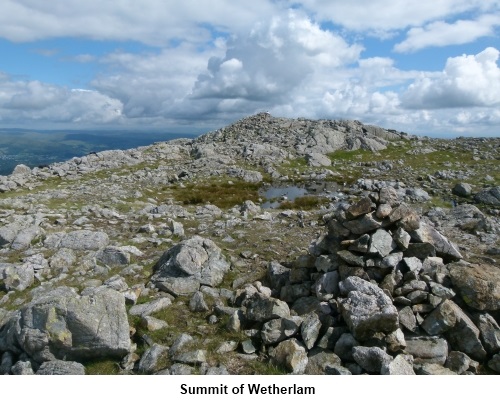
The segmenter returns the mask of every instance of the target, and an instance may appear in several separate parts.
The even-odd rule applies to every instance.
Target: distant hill
[[[148,145],[155,142],[171,140],[181,137],[185,138],[191,136],[154,132],[122,131],[118,130],[112,131],[36,131],[21,129],[0,129],[0,175],[9,175],[17,164],[24,164],[32,168],[38,166],[58,162],[85,155],[91,152],[96,152],[113,149],[128,149]]]

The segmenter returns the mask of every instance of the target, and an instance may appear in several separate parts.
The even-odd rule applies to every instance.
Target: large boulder
[[[152,278],[152,282],[159,283],[170,278],[187,278],[195,280],[203,285],[207,285],[213,287],[218,286],[222,281],[224,276],[231,266],[222,253],[220,248],[213,241],[197,236],[182,242],[165,252],[155,266],[155,273]]]
[[[342,315],[350,330],[356,339],[361,340],[367,339],[375,333],[380,332],[389,333],[395,331],[399,326],[398,312],[396,308],[392,303],[391,299],[385,294],[381,288],[356,276],[351,276],[340,283],[340,290],[343,295],[347,295],[347,298],[340,300]]]
[[[26,353],[39,363],[59,359],[75,360],[112,357],[121,358],[130,351],[131,344],[129,336],[129,327],[124,298],[123,294],[111,289],[98,289],[86,296],[79,296],[74,289],[67,287],[60,287],[50,291],[41,293],[30,303],[11,317],[0,333],[0,350],[7,350],[17,353],[21,351]]]
[[[485,189],[481,191],[474,196],[474,200],[479,203],[492,205],[496,206],[500,206],[500,186],[496,186],[491,188]]]
[[[487,264],[470,264],[462,261],[457,263],[452,263],[448,265],[452,282],[467,305],[478,310],[495,311],[500,309],[500,268]]]

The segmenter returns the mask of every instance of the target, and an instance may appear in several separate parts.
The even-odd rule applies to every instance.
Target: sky
[[[445,137],[466,136],[500,136],[500,0],[255,0],[249,1],[219,0],[112,0],[0,0],[0,127],[52,129],[106,128],[145,129],[199,133],[221,127],[249,115],[264,111],[280,117],[319,119],[353,119],[414,134]]]

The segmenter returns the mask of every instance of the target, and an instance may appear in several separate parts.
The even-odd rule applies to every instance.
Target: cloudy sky
[[[276,116],[316,118],[348,118],[423,135],[450,136],[500,136],[500,0],[304,0],[300,1],[270,0],[235,1],[231,0],[112,0],[0,0],[0,127],[47,128],[157,128],[198,132],[219,127],[248,115],[267,110]]]

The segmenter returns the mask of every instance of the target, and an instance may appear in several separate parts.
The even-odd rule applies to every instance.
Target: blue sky
[[[185,0],[181,1],[149,0],[134,1],[62,0],[3,0],[0,4],[0,127],[53,128],[144,128],[199,132],[223,126],[243,117],[266,110],[277,116],[334,119],[339,118],[352,119],[421,135],[442,136],[499,136],[500,120],[500,0],[352,0],[273,0],[255,0],[251,2]]]

